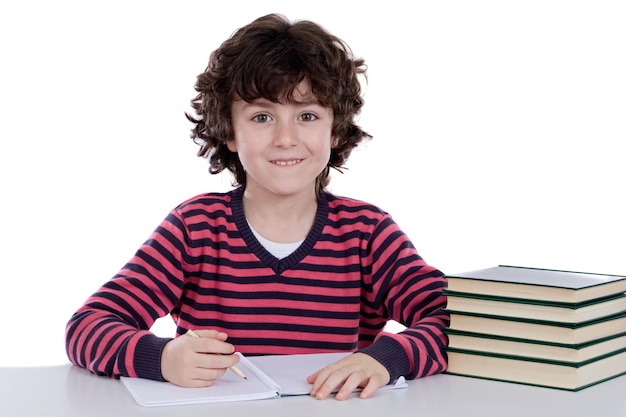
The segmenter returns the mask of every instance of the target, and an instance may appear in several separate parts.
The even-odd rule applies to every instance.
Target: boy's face
[[[248,102],[241,100],[233,100],[231,112],[234,138],[227,143],[230,150],[237,153],[246,173],[246,190],[258,189],[275,195],[286,196],[302,193],[315,193],[316,178],[326,166],[329,160],[333,139],[331,135],[333,120],[333,112],[331,108],[322,107],[311,93],[307,83],[302,83],[294,94],[295,103],[274,103],[269,100],[261,98]]]

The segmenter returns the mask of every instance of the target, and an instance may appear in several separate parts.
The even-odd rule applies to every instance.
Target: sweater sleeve
[[[446,299],[443,292],[448,283],[442,272],[426,263],[419,255],[410,240],[399,228],[389,215],[385,215],[377,226],[370,240],[368,260],[371,264],[370,273],[365,277],[364,292],[366,316],[382,315],[386,319],[394,320],[406,326],[405,330],[396,334],[387,332],[379,333],[372,344],[359,350],[376,359],[386,367],[393,380],[401,376],[412,379],[442,372],[447,368],[447,358],[445,352],[447,340],[444,330],[449,324],[449,315],[445,311]]]
[[[66,327],[66,352],[71,362],[96,374],[114,377],[127,376],[163,380],[160,369],[161,354],[165,345],[171,338],[159,338],[148,330],[157,319],[170,313],[181,295],[185,273],[185,245],[186,229],[177,211],[172,211],[124,267],[87,300],[70,319]]]

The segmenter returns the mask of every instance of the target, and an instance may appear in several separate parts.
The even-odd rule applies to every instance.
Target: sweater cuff
[[[410,371],[410,364],[407,359],[407,355],[401,344],[392,338],[383,336],[377,339],[373,344],[357,351],[367,354],[375,359],[379,362],[386,368],[390,375],[390,381],[393,381],[397,379],[401,376],[407,376]]]
[[[135,348],[134,357],[134,367],[137,377],[161,381],[164,381],[161,371],[161,360],[162,352],[165,346],[173,338],[164,338],[149,334],[139,339]]]

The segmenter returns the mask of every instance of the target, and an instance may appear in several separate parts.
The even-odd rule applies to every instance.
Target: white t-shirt
[[[271,241],[267,239],[262,236],[248,223],[252,232],[261,245],[270,253],[278,259],[282,259],[288,256],[292,253],[303,243],[304,239],[299,241],[287,243],[280,243]]]

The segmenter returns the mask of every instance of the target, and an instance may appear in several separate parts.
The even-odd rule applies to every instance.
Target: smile
[[[301,159],[297,159],[293,160],[276,160],[272,161],[272,163],[280,166],[290,166],[295,165],[301,162],[303,160]]]

